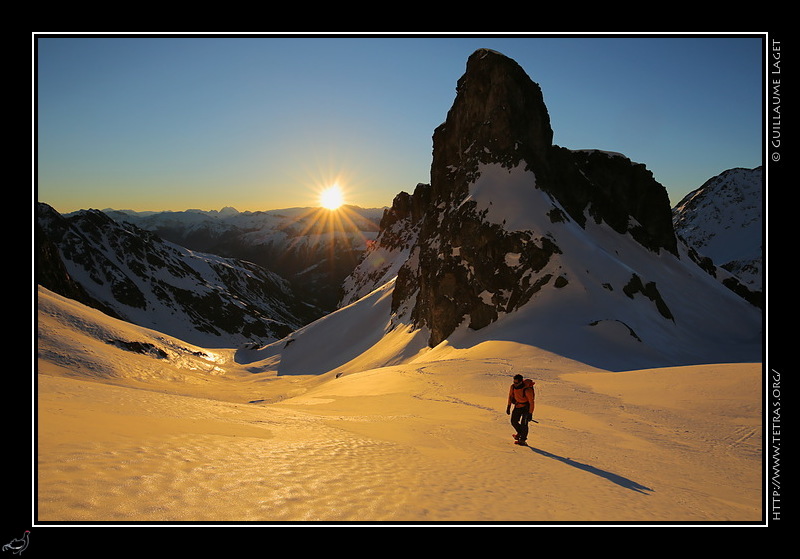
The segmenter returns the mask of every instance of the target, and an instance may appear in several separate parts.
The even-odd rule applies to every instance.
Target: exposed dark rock
[[[623,291],[629,298],[633,299],[635,294],[640,293],[649,299],[654,302],[660,314],[666,318],[673,320],[675,319],[660,294],[656,286],[655,282],[649,282],[645,285],[637,274],[633,274],[629,282],[623,287]]]
[[[467,184],[476,180],[479,163],[499,163],[507,167],[513,167],[524,161],[535,168],[545,167],[553,136],[549,117],[540,88],[514,60],[492,50],[480,49],[468,58],[465,74],[458,80],[456,89],[457,95],[444,123],[435,129],[433,136],[433,158],[431,170],[432,198],[434,202],[460,200],[466,194]]]
[[[497,52],[481,49],[469,57],[465,74],[458,80],[456,97],[444,123],[434,130],[430,186],[418,187],[414,195],[400,194],[384,216],[379,243],[395,247],[399,241],[384,229],[404,219],[415,224],[416,233],[410,259],[399,269],[393,296],[393,312],[409,307],[412,322],[430,328],[430,346],[438,344],[466,319],[470,328],[479,329],[498,319],[499,314],[515,311],[551,280],[551,274],[539,275],[554,255],[562,253],[555,240],[529,231],[511,231],[486,219],[486,212],[468,198],[470,187],[479,177],[482,165],[494,164],[510,169],[522,165],[535,176],[535,187],[549,193],[560,205],[542,209],[553,223],[571,220],[585,227],[587,215],[633,237],[652,251],[663,249],[678,254],[667,193],[646,168],[618,155],[595,151],[576,152],[552,145],[553,133],[541,89],[516,62]],[[559,275],[553,286],[563,288],[569,282]]]
[[[622,321],[617,320],[616,322],[620,324],[626,328],[631,337],[632,337],[638,342],[642,342],[641,338],[637,335],[633,329]],[[607,321],[595,321],[589,324],[591,326],[595,326]]]
[[[655,180],[652,174],[644,165],[635,163],[620,155],[594,150],[573,151],[554,146],[550,152],[549,164],[537,177],[537,184],[556,198],[576,222],[583,224],[586,211],[598,222],[603,221],[620,233],[629,232],[639,243],[655,252],[662,248],[677,255],[677,241],[672,223],[672,213],[666,189]]]
[[[169,356],[164,350],[150,343],[136,341],[132,342],[116,339],[111,339],[107,343],[128,351],[161,359],[165,359]]]

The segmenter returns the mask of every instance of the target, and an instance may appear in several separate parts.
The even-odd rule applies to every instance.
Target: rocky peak
[[[597,150],[568,150],[552,144],[553,132],[541,89],[515,61],[495,51],[480,49],[468,58],[465,74],[458,80],[456,97],[445,122],[436,129],[433,136],[433,160],[431,170],[432,200],[436,203],[447,201],[458,203],[467,195],[468,185],[478,178],[480,165],[495,163],[509,169],[521,164],[536,176],[535,185],[553,196],[575,221],[583,225],[588,214],[598,222],[604,221],[621,233],[629,233],[642,244],[655,251],[663,248],[677,255],[677,247],[668,195],[646,167],[618,154]]]
[[[672,223],[672,215],[669,198],[665,188],[655,180],[651,172],[642,164],[633,162],[621,154],[597,150],[579,150],[575,151],[553,146],[550,153],[549,164],[537,177],[537,185],[557,199],[571,217],[582,226],[590,216],[596,223],[605,222],[620,234],[629,234],[643,246],[656,253],[662,249],[678,255],[677,240]]]
[[[552,142],[553,134],[541,89],[514,60],[492,50],[480,49],[469,57],[464,75],[458,80],[456,97],[444,123],[435,129],[433,136],[433,160],[431,170],[431,182],[434,200],[440,201],[449,194],[457,198],[466,195],[466,185],[475,179],[479,164],[496,163],[511,168],[523,161],[534,166],[543,165]]]
[[[621,234],[628,234],[650,251],[678,253],[666,191],[645,167],[620,155],[596,150],[572,151],[552,144],[553,132],[541,89],[515,61],[497,52],[481,48],[469,57],[464,75],[458,80],[456,97],[444,123],[434,130],[430,185],[419,185],[414,195],[400,194],[384,217],[377,244],[382,250],[398,248],[398,240],[414,242],[401,256],[407,260],[397,270],[392,309],[398,316],[405,315],[416,325],[430,329],[429,345],[437,345],[465,320],[472,329],[480,329],[526,304],[534,295],[548,285],[560,289],[570,283],[553,258],[562,251],[548,224],[571,221],[585,229],[588,220],[605,224]],[[542,227],[517,226],[514,222],[528,222],[534,213]]]

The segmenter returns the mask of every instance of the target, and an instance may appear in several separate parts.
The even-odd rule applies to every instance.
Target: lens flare
[[[344,202],[341,188],[338,185],[334,184],[321,192],[320,197],[320,202],[321,206],[327,209],[332,210],[338,209]]]

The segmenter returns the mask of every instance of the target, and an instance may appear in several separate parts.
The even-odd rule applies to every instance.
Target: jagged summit
[[[667,192],[642,165],[633,164],[629,159],[599,151],[571,151],[552,145],[553,133],[541,90],[515,61],[497,52],[483,49],[469,57],[465,74],[458,80],[457,95],[444,123],[434,131],[430,189],[418,188],[414,196],[424,198],[413,205],[427,205],[420,222],[415,265],[404,265],[399,271],[393,307],[396,312],[413,296],[417,297],[410,313],[414,322],[431,328],[431,346],[443,341],[467,316],[472,329],[479,329],[527,303],[532,295],[553,279],[553,273],[538,275],[561,249],[545,223],[573,221],[584,228],[590,216],[597,223],[606,223],[619,233],[629,233],[649,250],[677,252]],[[546,218],[543,223],[536,219],[537,214]]]
[[[511,168],[523,161],[538,168],[544,165],[552,142],[553,133],[541,90],[515,61],[495,51],[482,48],[469,57],[465,74],[458,80],[456,97],[444,123],[437,127],[433,135],[434,150],[431,171],[432,196],[437,202],[449,193],[456,198],[465,194],[467,185],[474,180],[479,165],[495,163]]]
[[[428,345],[434,347],[460,331],[497,331],[513,317],[517,328],[514,339],[606,366],[623,367],[624,354],[635,356],[628,362],[649,363],[724,359],[725,352],[737,347],[737,357],[759,358],[761,313],[694,264],[675,234],[667,191],[644,166],[618,154],[599,149],[573,150],[551,144],[553,135],[542,92],[516,62],[499,53],[484,49],[472,53],[457,87],[457,95],[444,123],[435,129],[430,184],[418,184],[413,194],[400,193],[384,215],[379,235],[363,261],[346,282],[344,304],[351,303],[394,277],[391,310],[395,323],[409,323],[428,332]],[[598,346],[607,355],[618,352],[618,358],[595,361]],[[716,341],[726,341],[713,347],[701,340],[712,332]]]
[[[676,240],[672,226],[670,202],[666,190],[643,165],[634,163],[622,155],[600,150],[568,150],[552,144],[553,132],[541,89],[515,61],[495,51],[481,48],[468,58],[465,74],[458,81],[456,98],[445,122],[436,129],[433,136],[433,160],[431,170],[432,199],[438,204],[448,192],[456,203],[466,195],[467,185],[477,180],[479,165],[497,164],[508,169],[521,165],[535,176],[535,186],[551,194],[574,220],[583,225],[588,215],[598,221],[604,221],[621,233],[630,232],[644,245],[654,250],[664,248],[676,254]]]

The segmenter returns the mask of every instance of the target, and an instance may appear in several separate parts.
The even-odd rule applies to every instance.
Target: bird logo
[[[29,541],[29,537],[30,531],[26,530],[22,538],[16,538],[2,547],[2,551],[11,551],[15,554],[20,554],[27,548]]]

